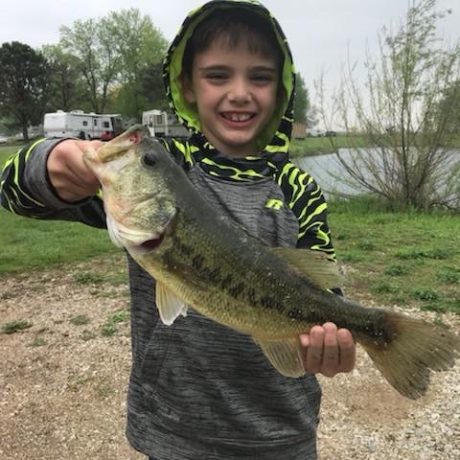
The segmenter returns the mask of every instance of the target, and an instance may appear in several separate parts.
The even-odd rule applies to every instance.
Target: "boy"
[[[326,220],[326,205],[320,189],[310,176],[294,166],[287,157],[292,119],[294,76],[291,56],[280,27],[265,8],[253,1],[210,1],[189,16],[170,47],[164,66],[164,79],[172,105],[179,118],[192,132],[190,139],[165,141],[165,146],[187,173],[191,181],[217,210],[228,214],[253,234],[271,246],[294,246],[319,250],[334,255]],[[349,330],[339,330],[330,322],[299,337],[305,349],[305,369],[310,373],[299,379],[284,378],[273,368],[250,338],[215,323],[193,311],[170,326],[160,323],[154,301],[154,280],[128,256],[130,278],[133,362],[128,397],[128,438],[136,449],[157,460],[245,459],[315,459],[320,390],[314,372],[330,376],[353,369],[355,348]],[[82,152],[89,142],[73,140],[42,140],[20,152],[17,161],[9,164],[3,174],[2,204],[13,212],[34,217],[78,220],[94,226],[105,227],[105,217],[101,201],[95,194],[100,186],[82,162]]]

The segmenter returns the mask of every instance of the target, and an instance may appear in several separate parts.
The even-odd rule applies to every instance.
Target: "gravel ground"
[[[28,320],[34,324],[29,328],[10,335],[0,334],[0,459],[55,460],[133,460],[146,458],[130,448],[124,436],[126,390],[130,364],[129,322],[119,312],[128,308],[128,293],[125,285],[117,286],[105,283],[76,282],[75,273],[91,269],[105,271],[104,261],[99,261],[97,266],[82,265],[69,274],[56,271],[39,274],[27,274],[2,278],[0,285],[0,325],[17,320]],[[400,397],[379,375],[363,351],[359,351],[357,368],[352,373],[331,379],[321,378],[324,394],[319,435],[320,460],[336,459],[353,460],[460,460],[460,364],[450,371],[433,376],[433,382],[427,395],[416,402]],[[413,314],[431,320],[440,320],[460,333],[460,317],[453,315],[436,316],[414,310]]]

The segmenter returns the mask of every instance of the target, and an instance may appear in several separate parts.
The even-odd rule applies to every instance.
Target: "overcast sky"
[[[409,0],[263,0],[262,3],[268,7],[279,21],[289,40],[297,69],[302,75],[309,89],[313,92],[313,82],[323,71],[329,86],[334,86],[338,82],[341,68],[347,61],[347,53],[349,49],[352,62],[363,60],[367,46],[371,51],[375,49],[377,33],[384,26],[397,26],[404,16]],[[204,2],[195,0],[80,0],[41,0],[32,2],[31,1],[4,1],[0,21],[0,42],[19,41],[35,48],[45,44],[51,44],[59,42],[59,29],[61,25],[71,26],[76,19],[102,18],[110,11],[134,7],[151,17],[154,24],[168,40],[172,39],[186,14]],[[457,41],[460,36],[460,0],[438,0],[438,9],[453,9],[452,14],[443,20],[439,32],[448,42]]]

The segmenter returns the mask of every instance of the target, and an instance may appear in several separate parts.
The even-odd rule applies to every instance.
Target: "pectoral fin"
[[[163,323],[167,325],[171,325],[179,315],[186,316],[187,312],[187,305],[181,300],[165,286],[160,283],[156,283],[156,302],[159,312],[160,317]]]
[[[287,377],[299,377],[304,375],[305,373],[303,362],[302,351],[299,339],[297,337],[292,339],[286,339],[278,341],[255,340],[262,350],[272,365],[283,375]]]
[[[280,248],[272,248],[276,254],[287,262],[293,267],[305,275],[313,284],[322,289],[328,289],[344,285],[344,277],[338,272],[337,264],[330,260],[324,252],[310,250],[306,249]]]

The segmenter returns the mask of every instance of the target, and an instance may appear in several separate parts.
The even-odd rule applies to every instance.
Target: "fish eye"
[[[143,155],[141,160],[144,165],[148,167],[150,167],[155,166],[156,162],[157,161],[154,153],[150,152],[148,152]]]

